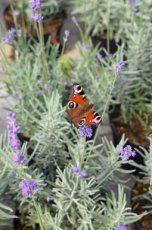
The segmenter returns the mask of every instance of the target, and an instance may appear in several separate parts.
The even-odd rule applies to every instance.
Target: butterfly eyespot
[[[68,108],[71,109],[76,108],[77,104],[75,102],[71,101],[69,101],[68,104]]]
[[[74,88],[74,92],[77,93],[81,93],[82,89],[83,88],[79,85],[74,85],[73,88]]]
[[[85,118],[82,118],[80,122],[79,121],[79,126],[83,126],[85,122]]]
[[[98,114],[96,117],[95,115],[94,122],[98,124],[101,122],[101,118]]]

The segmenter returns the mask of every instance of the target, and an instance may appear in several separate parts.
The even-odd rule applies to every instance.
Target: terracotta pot
[[[53,44],[57,44],[59,41],[59,34],[60,30],[65,18],[66,17],[65,12],[61,12],[61,13],[56,16],[56,17],[50,19],[47,19],[47,21],[42,22],[44,35],[44,38],[49,38],[50,36],[50,42]],[[7,30],[8,29],[12,28],[10,27],[15,27],[13,17],[10,12],[11,12],[10,7],[7,7],[4,13],[4,19]],[[26,34],[27,32],[27,38],[32,36],[33,37],[35,38],[37,34],[37,32],[34,27],[31,27],[30,31],[29,31],[27,23],[25,19],[24,20],[24,28],[21,29],[23,29]],[[17,23],[22,26],[23,23],[22,22],[23,20],[21,16],[19,15],[17,19]],[[47,39],[46,40],[47,42]]]

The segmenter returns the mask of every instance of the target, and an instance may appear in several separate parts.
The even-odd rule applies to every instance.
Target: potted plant
[[[150,143],[149,150],[143,149],[143,152],[139,151],[140,154],[142,154],[144,161],[144,165],[137,165],[143,172],[143,176],[142,180],[138,180],[138,178],[137,177],[137,181],[132,191],[132,207],[135,212],[139,214],[145,210],[149,213],[139,221],[139,225],[138,229],[141,229],[146,230],[150,229],[152,225],[151,220],[152,215],[151,213],[152,203],[151,184],[151,169],[152,151],[152,138],[150,137],[149,139]],[[144,155],[143,153],[144,151]]]
[[[109,54],[114,54],[117,50],[117,46],[123,43],[127,44],[128,38],[129,40],[128,33],[132,31],[132,24],[136,22],[140,28],[141,23],[146,23],[151,17],[151,10],[150,1],[122,1],[116,0],[114,1],[110,0],[106,1],[101,0],[95,1],[92,0],[88,2],[77,0],[73,0],[74,8],[73,13],[79,14],[80,19],[84,22],[87,34],[91,34],[92,41],[94,45],[100,44],[100,46],[105,48]],[[102,56],[105,56],[105,52],[101,52]]]
[[[151,53],[152,51],[150,43],[151,35],[151,29],[148,29],[148,23],[146,28],[141,26],[141,28],[135,26],[134,31],[130,36],[131,38],[128,42],[128,46],[124,54],[126,58],[126,67],[124,71],[120,75],[120,77],[116,84],[115,90],[113,91],[114,103],[116,104],[111,111],[110,116],[113,129],[115,133],[115,137],[114,140],[116,145],[123,133],[125,133],[129,140],[129,145],[131,142],[133,147],[143,146],[143,147],[147,148],[149,144],[148,137],[152,130],[151,127],[152,122],[151,117],[152,112],[151,107],[151,79],[150,81],[151,73]],[[142,158],[138,155],[140,159],[137,159],[138,163],[143,163]]]

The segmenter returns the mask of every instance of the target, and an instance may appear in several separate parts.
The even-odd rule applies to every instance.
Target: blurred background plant
[[[119,81],[116,82],[115,89],[113,92],[113,96],[117,105],[114,111],[114,117],[112,117],[114,123],[119,126],[123,126],[122,131],[128,133],[128,138],[132,139],[133,143],[141,146],[148,147],[148,135],[152,133],[152,122],[151,118],[152,114],[152,105],[151,82],[151,73],[152,69],[151,58],[152,49],[151,42],[151,37],[152,33],[150,20],[147,24],[141,22],[140,27],[136,23],[132,24],[132,31],[128,35],[127,47],[124,50],[124,56],[126,60],[126,67],[123,72],[120,73]],[[130,128],[130,134],[129,130]]]
[[[95,0],[89,1],[72,0],[74,7],[73,14],[79,14],[81,20],[85,22],[87,32],[101,36],[102,37],[106,35],[107,39],[114,38],[118,41],[122,38],[124,42],[128,37],[128,31],[132,29],[132,22],[137,23],[139,26],[141,22],[145,23],[151,19],[151,15],[152,10],[150,6],[151,2],[149,0],[145,1],[140,1],[120,0],[122,1],[116,0],[115,1],[109,0],[99,0],[93,1]]]
[[[14,218],[16,218],[18,217],[12,214],[13,210],[9,207],[1,203],[0,204],[0,226],[6,225],[6,220]]]
[[[59,14],[63,13],[63,11],[65,8],[66,4],[67,4],[65,0],[43,0],[41,3],[41,12],[44,18],[44,20],[50,20],[57,16]],[[13,12],[13,15],[17,17],[20,15],[25,21],[25,22],[29,23],[31,20],[31,12],[32,14],[31,6],[31,2],[28,0],[22,1],[24,0],[14,0],[10,8],[10,14],[11,16]]]

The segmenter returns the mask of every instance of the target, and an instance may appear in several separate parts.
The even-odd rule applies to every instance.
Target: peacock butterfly
[[[67,103],[66,110],[73,122],[76,126],[80,127],[92,125],[97,125],[101,122],[101,118],[98,113],[93,110],[93,104],[90,104],[86,97],[83,89],[82,88],[79,84],[74,84],[72,88],[72,92],[70,96],[69,102]]]

